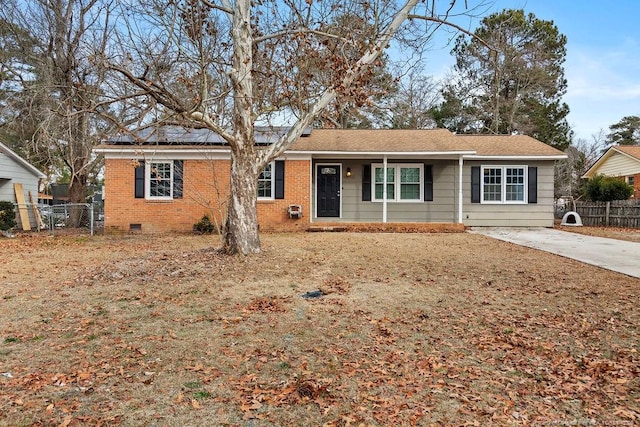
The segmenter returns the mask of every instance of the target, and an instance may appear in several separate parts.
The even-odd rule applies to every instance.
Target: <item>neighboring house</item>
[[[634,187],[634,193],[633,198],[640,199],[640,146],[617,145],[609,148],[586,172],[582,177],[589,179],[600,174],[624,179],[626,183]]]
[[[565,154],[533,138],[526,136],[455,135],[446,130],[356,130],[314,129],[301,136],[295,144],[261,173],[258,184],[258,207],[259,223],[262,230],[299,229],[330,223],[460,223],[470,226],[553,226],[554,161],[565,158]],[[118,137],[96,148],[105,158],[105,230],[188,231],[206,212],[219,220],[226,214],[229,184],[230,150],[219,136],[206,130],[164,127],[138,135],[135,140],[129,137]],[[279,136],[284,129],[256,132],[257,145],[267,144]],[[291,216],[288,212],[291,205],[301,205],[302,217]]]
[[[35,228],[36,222],[32,208],[27,206],[32,199],[34,204],[37,203],[39,184],[39,180],[47,177],[35,167],[19,156],[5,145],[0,142],[0,200],[4,200],[19,204],[22,212],[27,215],[31,226]],[[16,198],[16,183],[19,192]],[[22,222],[18,220],[18,227],[21,227]]]

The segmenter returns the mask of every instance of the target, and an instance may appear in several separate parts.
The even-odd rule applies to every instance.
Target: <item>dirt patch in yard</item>
[[[0,241],[0,425],[308,425],[606,425],[636,425],[640,419],[640,305],[640,281],[550,254],[473,234],[303,233],[262,235],[264,254],[246,258],[219,255],[215,236],[45,237],[31,234]],[[306,292],[320,290],[319,298],[302,298]]]

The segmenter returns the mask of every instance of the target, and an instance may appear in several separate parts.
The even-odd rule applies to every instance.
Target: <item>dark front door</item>
[[[341,165],[317,165],[316,173],[317,181],[317,217],[340,217],[340,189],[341,169]]]

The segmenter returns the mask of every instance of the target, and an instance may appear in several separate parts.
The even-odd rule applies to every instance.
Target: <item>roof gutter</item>
[[[568,157],[565,153],[561,155],[497,155],[465,155],[462,157],[466,160],[560,160],[565,159]]]
[[[364,156],[418,156],[422,157],[427,156],[449,156],[472,155],[476,153],[476,151],[422,151],[399,152],[389,151],[340,151],[336,150],[330,151],[314,151],[292,150],[286,152],[288,153],[329,156],[347,156],[351,157]]]

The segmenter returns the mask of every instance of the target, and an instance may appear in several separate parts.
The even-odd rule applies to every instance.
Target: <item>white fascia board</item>
[[[311,161],[312,157],[311,155],[305,153],[293,152],[286,152],[285,150],[285,153],[281,155],[276,159],[279,160],[306,160]]]
[[[457,158],[461,155],[472,155],[476,153],[475,151],[457,151],[433,152],[435,151],[419,152],[414,151],[406,152],[358,152],[336,151],[296,151],[295,153],[305,154],[314,158],[321,157],[331,157],[335,158],[346,157],[351,158],[374,157],[388,156],[389,157],[421,157],[446,157]]]
[[[141,147],[137,147],[125,148],[121,147],[115,148],[97,148],[93,151],[97,153],[103,154],[106,159],[130,159],[134,158],[169,159],[197,160],[198,159],[215,159],[217,160],[230,159],[230,151],[226,150],[198,149],[172,149],[166,150],[147,147]]]
[[[97,153],[103,154],[106,159],[131,159],[144,158],[162,160],[171,160],[175,159],[188,160],[229,160],[231,156],[230,150],[210,149],[205,148],[193,149],[160,149],[148,147],[116,147],[112,148],[97,148],[93,151]],[[311,156],[306,154],[286,152],[277,159],[280,160],[311,160]]]
[[[530,156],[510,156],[488,155],[464,155],[463,158],[465,160],[505,160],[514,161],[543,160],[559,160],[566,159],[568,156],[565,154],[561,155],[557,155],[537,156],[532,155]]]

